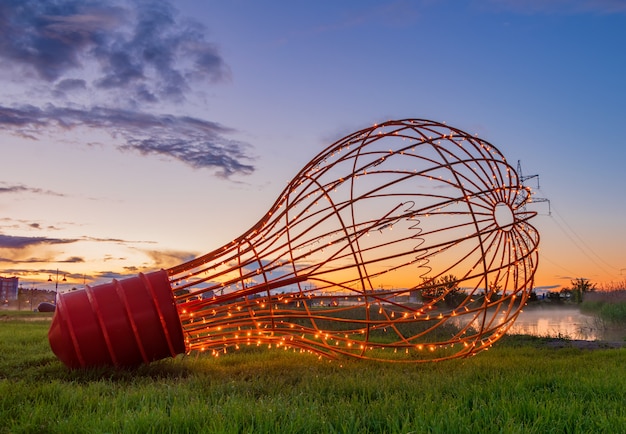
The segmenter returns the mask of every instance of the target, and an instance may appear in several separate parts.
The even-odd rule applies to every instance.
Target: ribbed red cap
[[[48,335],[51,348],[58,358],[70,368],[79,368],[110,365],[117,366],[134,366],[168,357],[173,357],[186,351],[182,327],[166,272],[162,270],[108,283],[75,291],[58,294],[56,309]]]

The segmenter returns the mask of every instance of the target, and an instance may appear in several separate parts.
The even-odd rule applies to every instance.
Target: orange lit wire
[[[244,345],[260,345],[314,352],[332,358],[342,355],[379,360],[421,362],[471,355],[492,345],[512,324],[531,291],[538,258],[539,234],[527,221],[536,214],[524,208],[531,195],[501,153],[490,143],[447,125],[427,120],[410,119],[386,122],[351,134],[325,149],[297,174],[263,218],[243,235],[210,253],[168,270],[185,336],[187,349],[218,353]],[[451,287],[441,286],[447,277]]]

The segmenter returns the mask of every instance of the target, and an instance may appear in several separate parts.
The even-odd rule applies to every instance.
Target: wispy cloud
[[[228,139],[224,136],[235,131],[217,123],[187,116],[159,115],[117,108],[97,107],[82,109],[62,107],[49,104],[43,108],[28,105],[20,107],[0,107],[0,129],[4,129],[26,138],[37,139],[57,130],[71,130],[78,127],[86,127],[108,132],[111,136],[123,139],[118,149],[136,151],[144,155],[162,155],[171,157],[195,168],[214,168],[219,176],[228,177],[234,174],[248,174],[254,171],[254,166],[246,163],[253,158],[247,153],[251,146],[239,141]]]
[[[67,239],[43,237],[37,237],[15,236],[0,234],[0,248],[13,249],[23,249],[35,246],[48,245],[53,245],[74,243],[78,241],[78,239]]]
[[[41,236],[17,236],[0,234],[0,249],[21,249],[45,245],[54,245],[75,243],[80,241],[91,242],[110,243],[131,245],[142,244],[149,244],[155,242],[144,240],[127,240],[116,238],[103,238],[84,236],[76,238],[57,238]],[[40,229],[39,223],[31,223],[31,227],[35,229]],[[189,254],[178,253],[187,258]],[[171,253],[167,254],[171,256],[178,256]]]
[[[38,221],[19,219],[14,219],[5,217],[0,219],[0,233],[3,232],[19,230],[21,231],[25,230],[46,231],[56,231],[64,229],[67,226],[75,226],[75,223],[67,222],[61,222],[56,225],[44,224]]]
[[[65,259],[58,259],[59,255],[54,253],[55,247],[76,243],[80,239],[70,238],[54,238],[42,236],[31,237],[29,236],[17,236],[0,234],[0,263],[17,264],[30,264],[56,262],[67,262],[72,263],[84,261],[77,256]]]
[[[623,0],[552,0],[548,1],[544,0],[488,0],[487,4],[496,9],[507,10],[519,13],[531,14],[536,13],[562,14],[583,13],[614,14],[612,13],[626,13],[626,2]],[[485,3],[478,3],[481,7],[485,7]]]
[[[76,238],[58,238],[43,236],[19,236],[0,234],[0,262],[15,264],[22,263],[45,263],[49,262],[62,263],[81,263],[86,261],[83,257],[77,255],[61,258],[59,253],[54,251],[55,247],[83,242],[111,243],[128,246],[135,246],[138,244],[147,244],[154,243],[150,241],[126,240],[115,238],[98,238],[85,236]],[[158,254],[150,251],[146,253],[149,257],[154,258],[158,268],[164,262],[158,259]],[[184,254],[164,253],[163,256],[172,258],[183,257],[188,258],[190,254]],[[39,229],[39,225],[34,223],[30,226],[34,229]],[[125,258],[107,258],[111,259],[123,260]]]
[[[228,138],[237,132],[212,121],[182,115],[154,114],[159,111],[169,111],[171,104],[185,102],[195,83],[219,82],[229,79],[230,72],[217,47],[206,39],[206,29],[199,23],[181,19],[170,3],[164,0],[128,1],[57,0],[53,2],[36,0],[4,0],[0,5],[0,58],[3,76],[18,77],[20,83],[33,88],[50,89],[36,96],[26,91],[19,102],[9,103],[7,97],[0,109],[0,129],[25,138],[39,139],[54,131],[62,132],[82,127],[106,132],[122,141],[118,149],[135,151],[143,155],[161,155],[171,157],[195,168],[208,168],[223,178],[254,172],[249,144]]]
[[[142,252],[147,255],[151,260],[150,266],[156,268],[168,268],[188,261],[196,257],[197,253],[177,251],[167,251],[145,250]]]
[[[370,7],[365,7],[361,4],[351,10],[344,16],[335,21],[317,26],[314,30],[317,33],[322,33],[339,31],[355,27],[370,25],[381,25],[385,27],[404,27],[415,24],[420,15],[419,10],[429,6],[430,0],[413,1],[411,0],[392,0],[394,1],[377,3]]]
[[[48,264],[72,264],[83,263],[93,260],[81,255],[80,243],[110,243],[124,246],[129,249],[139,251],[148,258],[140,268],[134,266],[123,266],[123,272],[104,271],[92,273],[91,279],[99,279],[122,278],[146,269],[164,269],[184,262],[197,256],[197,252],[175,251],[160,251],[138,248],[139,244],[151,244],[153,241],[129,240],[114,238],[100,238],[84,236],[75,238],[58,238],[42,236],[19,236],[0,234],[0,264],[2,264],[2,273],[24,277],[44,274],[53,274],[56,270],[23,268],[17,268],[21,266],[28,267],[38,264],[44,267]],[[126,257],[106,255],[100,259],[104,262],[126,262]],[[79,254],[67,255],[63,252],[65,246],[71,244],[78,246],[74,249]],[[34,229],[38,229],[38,225],[34,223]],[[64,275],[69,273],[65,271],[61,271]]]
[[[60,261],[57,262],[68,263],[81,263],[85,262],[84,258],[77,256],[72,256]]]
[[[62,193],[56,192],[49,190],[33,187],[29,187],[22,184],[9,184],[5,182],[0,182],[0,194],[20,194],[27,193],[60,197],[65,197],[66,195]]]
[[[94,273],[90,278],[96,281],[108,281],[115,279],[123,279],[129,277],[129,274],[135,274],[139,271],[133,267],[126,268],[124,273],[107,270],[108,271],[102,271]]]
[[[150,243],[154,243],[154,241],[128,240],[121,239],[115,238],[106,238],[88,237],[84,237],[80,239],[83,240],[88,241],[103,242],[107,242],[121,244],[135,244]]]
[[[553,289],[561,288],[562,285],[546,285],[544,286],[537,286],[533,288],[533,290],[538,291],[549,291]]]

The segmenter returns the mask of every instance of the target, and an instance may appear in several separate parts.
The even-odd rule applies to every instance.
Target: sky
[[[531,222],[541,235],[539,267],[534,281],[539,288],[560,288],[581,277],[603,286],[626,281],[626,170],[626,140],[621,130],[626,122],[626,2],[622,0],[509,0],[272,1],[216,1],[0,0],[0,277],[18,276],[23,286],[53,289],[57,282],[61,291],[179,264],[224,245],[243,233],[265,214],[288,183],[308,161],[332,143],[353,132],[392,119],[421,118],[444,122],[493,143],[515,168],[520,160],[523,173],[537,200],[531,207],[539,213]]]

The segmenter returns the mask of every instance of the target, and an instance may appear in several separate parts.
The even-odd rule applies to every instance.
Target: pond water
[[[626,330],[619,328],[612,328],[595,316],[581,313],[579,308],[568,306],[551,307],[539,306],[526,306],[508,332],[510,334],[525,334],[544,337],[557,337],[570,339],[620,341],[626,337]]]

